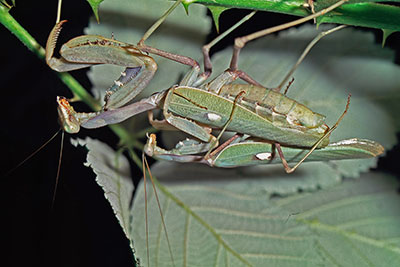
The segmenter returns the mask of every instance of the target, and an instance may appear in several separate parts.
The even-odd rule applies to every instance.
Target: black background
[[[53,71],[32,53],[4,27],[0,25],[1,54],[1,99],[2,109],[0,133],[2,153],[1,168],[1,219],[6,225],[3,229],[2,240],[7,248],[4,266],[38,265],[43,266],[131,266],[133,262],[128,241],[125,237],[108,203],[104,198],[102,189],[97,185],[92,171],[82,165],[86,157],[85,149],[75,149],[65,140],[62,168],[55,203],[52,209],[52,202],[60,142],[60,135],[52,142],[30,160],[7,176],[5,174],[33,152],[59,129],[55,100],[57,95],[71,96],[70,92]],[[10,12],[24,28],[43,46],[55,21],[56,1],[17,1],[17,6]],[[63,1],[62,18],[68,18],[69,22],[60,39],[60,44],[82,33],[92,12],[86,1]],[[260,12],[257,16],[234,33],[238,36],[295,19],[293,17],[270,13],[266,16]],[[90,131],[84,129],[76,136],[83,137],[89,135],[116,147],[118,140],[108,127]],[[400,173],[399,165],[395,163],[399,154],[398,146],[379,161],[379,169],[397,174]],[[239,19],[247,12],[239,11],[228,11],[221,16],[221,32]],[[397,48],[396,63],[400,63],[400,34],[389,37],[387,46]],[[71,73],[87,88],[91,87],[84,70]],[[215,51],[233,43],[233,38],[229,38],[212,50]],[[89,109],[83,105],[78,105],[78,109]],[[376,30],[377,43],[381,34]],[[209,40],[216,35],[214,28]]]

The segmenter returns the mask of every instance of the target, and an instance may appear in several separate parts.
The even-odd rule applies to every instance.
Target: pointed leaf
[[[99,19],[98,10],[100,3],[104,1],[105,0],[87,0],[90,5],[92,8],[94,14],[98,23],[99,23]]]
[[[374,2],[394,2],[389,0],[385,1],[372,0],[368,1],[362,0],[354,0],[347,3],[336,9],[332,12],[326,14],[318,19],[322,22],[327,23],[335,23],[383,29],[400,30],[400,7],[393,5],[383,4]],[[208,6],[215,6],[229,8],[238,8],[247,9],[268,11],[281,13],[304,17],[311,14],[311,9],[305,7],[305,1],[301,0],[267,0],[263,1],[241,0],[234,1],[228,0],[196,0],[195,3],[202,4]],[[339,1],[325,0],[313,1],[316,12],[329,6]]]
[[[393,30],[389,30],[383,29],[383,35],[382,42],[382,46],[383,48],[387,39],[392,33],[397,32]]]
[[[219,32],[219,18],[222,12],[228,9],[228,8],[217,6],[210,6],[208,7],[212,15],[217,32]]]

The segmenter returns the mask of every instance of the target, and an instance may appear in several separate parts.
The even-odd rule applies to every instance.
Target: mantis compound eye
[[[58,109],[57,107],[59,118],[59,122],[63,130],[68,133],[75,133],[79,132],[80,128],[80,124],[77,118],[76,117],[76,112],[65,97],[61,97],[57,96]]]

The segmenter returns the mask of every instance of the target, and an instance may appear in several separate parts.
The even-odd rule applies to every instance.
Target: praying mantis
[[[143,40],[138,43],[138,49],[131,45],[96,36],[84,36],[75,38],[64,45],[60,52],[64,58],[58,59],[53,57],[54,47],[63,22],[59,22],[54,28],[49,37],[46,58],[48,64],[55,70],[62,71],[86,67],[92,64],[107,63],[129,65],[116,82],[106,93],[105,104],[100,112],[94,113],[76,113],[65,98],[58,98],[60,120],[65,131],[72,133],[79,131],[79,127],[96,128],[109,124],[116,123],[142,112],[152,110],[162,106],[165,118],[168,124],[201,140],[210,144],[206,159],[219,140],[209,133],[208,127],[203,127],[186,119],[192,119],[208,126],[220,128],[272,141],[275,145],[286,171],[293,172],[316,148],[327,146],[329,142],[327,138],[336,127],[348,108],[349,100],[345,111],[336,124],[330,130],[323,122],[323,116],[318,114],[274,91],[267,91],[245,73],[238,70],[238,55],[245,42],[237,42],[231,61],[230,69],[199,90],[195,89],[205,81],[211,72],[212,67],[209,57],[205,53],[205,72],[199,74],[200,70],[197,62],[186,57],[170,54],[160,50],[143,45]],[[156,63],[149,57],[141,53],[142,50],[164,56],[178,62],[192,66],[192,70],[187,74],[178,87],[157,93],[146,99],[124,106],[132,99],[145,87],[156,71]],[[303,157],[293,168],[289,167],[283,155],[280,143],[288,146],[299,147],[310,147],[310,152]],[[329,11],[346,2],[340,1],[330,7],[308,17],[259,34],[253,34],[249,40],[316,17]],[[261,98],[266,100],[266,110],[262,111],[270,114],[267,120],[256,122],[260,114],[256,111],[248,111],[249,108],[264,108],[255,100]],[[180,95],[185,100],[204,109],[213,111],[201,112],[195,107],[180,109],[179,105],[187,106],[187,103],[175,104],[173,99],[174,95]],[[235,86],[237,88],[223,86],[234,81],[239,77],[252,84],[256,87]],[[241,93],[246,93],[248,105],[244,109],[234,101],[226,99],[238,97]],[[150,155],[154,155],[155,135],[149,141],[146,151]],[[233,112],[237,105],[243,113],[242,117],[235,118]],[[225,113],[213,109],[208,103],[213,103],[215,107],[223,107]],[[227,107],[232,107],[232,114],[226,113]],[[220,102],[219,93],[223,99],[227,104]],[[93,57],[86,51],[95,51]],[[255,131],[250,128],[261,128],[261,131]],[[275,118],[275,126],[269,122]],[[250,122],[247,126],[242,123],[247,120]],[[129,58],[121,60],[127,53]],[[383,151],[379,146],[375,151]],[[151,124],[159,126],[154,120]],[[210,92],[205,94],[204,87]],[[369,143],[373,147],[379,144]],[[85,55],[81,60],[78,55]],[[198,95],[201,100],[195,100]],[[223,147],[230,145],[226,143]]]

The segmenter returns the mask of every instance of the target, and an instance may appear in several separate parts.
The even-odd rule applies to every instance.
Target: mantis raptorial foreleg
[[[145,53],[152,53],[192,67],[192,71],[188,73],[187,78],[183,79],[183,84],[193,84],[191,83],[202,81],[208,77],[200,74],[200,68],[198,62],[188,57],[174,54],[150,47],[143,43],[150,35],[182,1],[179,0],[147,31],[140,42],[136,46],[100,36],[92,35],[86,35],[77,37],[64,44],[60,50],[61,58],[57,58],[53,56],[58,36],[65,21],[57,22],[49,36],[46,47],[46,61],[51,68],[57,71],[69,71],[100,64],[111,64],[128,67],[106,92],[105,97],[105,104],[99,112],[89,113],[79,113],[75,112],[66,99],[61,97],[57,98],[61,124],[64,130],[70,133],[74,133],[78,132],[81,126],[85,128],[97,128],[110,124],[117,123],[144,111],[156,108],[156,106],[150,104],[151,100],[146,103],[134,103],[128,107],[125,105],[130,101],[147,86],[157,69],[157,65],[153,59]]]
[[[61,30],[62,26],[66,22],[65,20],[56,24],[49,36],[46,47],[46,62],[54,70],[61,72],[74,70],[100,64],[110,64],[127,67],[123,73],[106,92],[104,110],[121,107],[127,103],[146,87],[148,83],[152,78],[157,69],[157,65],[153,58],[143,53],[135,46],[115,40],[93,35],[80,36],[73,39],[63,45],[60,51],[62,58],[55,58],[53,55],[58,36]]]
[[[106,91],[105,100],[105,104],[100,112],[92,113],[76,113],[69,104],[67,100],[63,98],[58,98],[59,108],[59,114],[68,114],[65,116],[60,116],[63,128],[70,133],[75,133],[79,131],[81,125],[84,127],[88,127],[98,121],[100,125],[109,123],[109,119],[103,115],[101,119],[98,117],[104,112],[108,110],[115,110],[125,105],[147,86],[157,69],[155,61],[149,56],[144,54],[134,46],[111,39],[109,39],[99,36],[82,36],[74,38],[62,46],[60,53],[63,57],[59,58],[53,57],[54,50],[57,39],[62,26],[65,21],[60,21],[53,29],[49,37],[46,47],[46,61],[51,68],[58,71],[66,71],[78,69],[99,64],[112,64],[126,67],[125,71],[121,73],[120,78]],[[127,116],[123,111],[119,116]],[[86,125],[86,121],[91,121],[92,124]],[[114,119],[111,116],[110,120]]]

